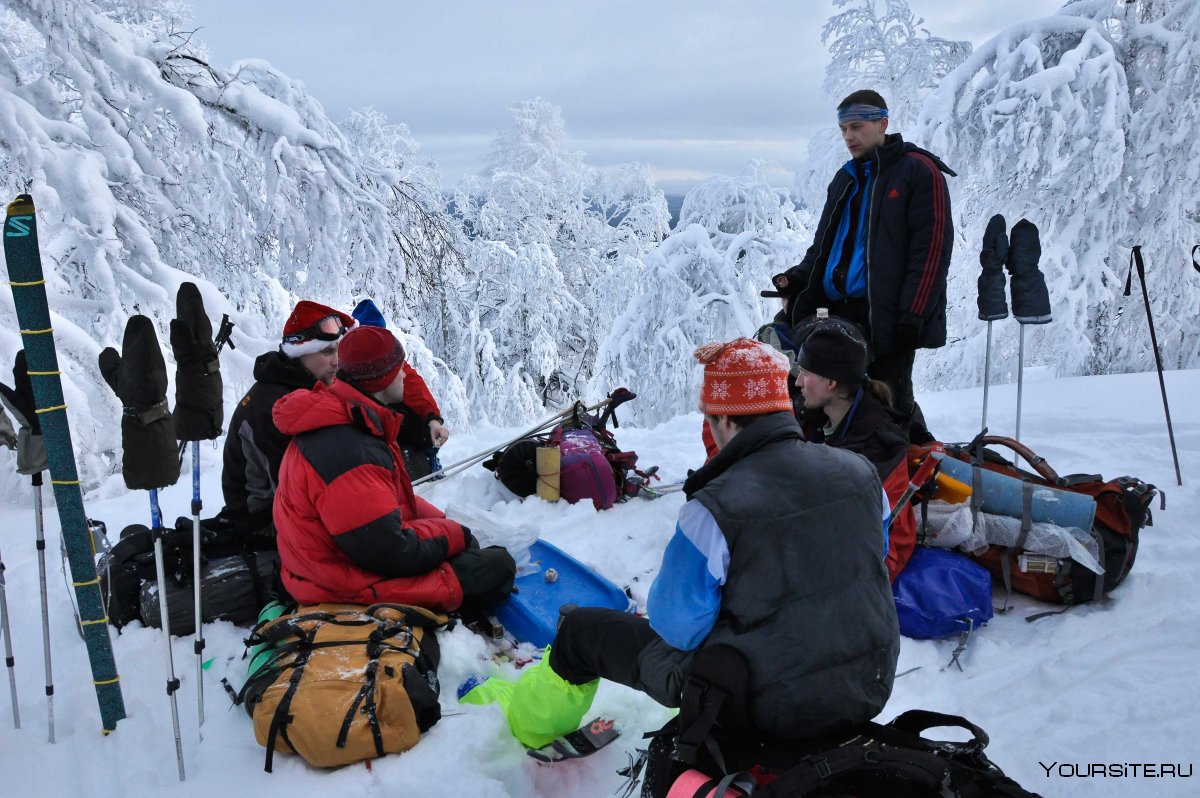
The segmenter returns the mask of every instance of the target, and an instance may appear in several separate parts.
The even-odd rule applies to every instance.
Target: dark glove
[[[978,318],[984,321],[992,321],[1008,318],[1008,308],[1004,292],[1005,280],[1003,268],[1009,253],[1009,242],[1005,227],[1006,223],[1003,215],[997,214],[990,219],[984,232],[982,248],[979,256],[982,270],[977,282],[978,292]]]
[[[180,441],[191,441],[212,439],[220,435],[223,418],[222,393],[223,387],[215,345],[212,339],[212,326],[205,311],[202,298],[195,284],[186,281],[180,287],[177,297],[177,317],[170,324],[170,342],[177,364],[175,419],[176,433]]]
[[[175,483],[179,475],[174,420],[168,408],[165,393],[167,384],[166,367],[151,320],[143,315],[135,315],[129,319],[123,336],[122,355],[110,346],[100,353],[99,366],[103,377],[123,403],[121,424],[123,453],[122,472],[126,485],[130,490],[162,488]]]
[[[17,352],[13,369],[14,387],[0,384],[0,399],[13,417],[19,428],[15,443],[17,451],[17,472],[23,475],[34,475],[48,469],[48,460],[36,407],[31,381],[28,372],[25,350]]]
[[[464,545],[464,550],[476,549],[480,548],[480,545],[468,527],[462,526]]]
[[[918,348],[919,332],[915,326],[901,323],[896,325],[893,336],[893,348],[897,351],[914,351]]]
[[[1036,225],[1022,218],[1012,229],[1006,265],[1010,273],[1011,308],[1014,316],[1021,324],[1044,324],[1052,321],[1052,312],[1044,277],[1039,267],[1041,251],[1039,231]]]

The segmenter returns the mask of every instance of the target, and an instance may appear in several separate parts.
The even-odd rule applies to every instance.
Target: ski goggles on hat
[[[856,103],[844,107],[838,110],[838,120],[839,124],[857,121],[875,121],[888,118],[888,109],[862,103]]]
[[[337,341],[348,332],[347,328],[343,325],[339,317],[331,315],[324,318],[310,327],[295,333],[289,334],[282,339],[285,344],[296,344],[312,340],[330,342]]]

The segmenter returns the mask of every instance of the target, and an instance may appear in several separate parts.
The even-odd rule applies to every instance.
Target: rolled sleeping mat
[[[273,649],[265,643],[255,645],[251,648],[248,655],[250,660],[247,672],[247,680],[254,676],[257,672],[268,660]],[[283,615],[288,608],[284,603],[277,600],[265,605],[258,616],[258,625],[273,620]]]
[[[552,502],[559,501],[561,497],[560,486],[561,452],[557,446],[545,447],[537,447],[535,460],[538,479],[536,492],[540,499]]]
[[[1063,527],[1075,527],[1085,530],[1092,529],[1096,508],[1095,500],[1090,496],[1034,483],[1031,504],[1031,521],[1048,523]],[[980,509],[984,512],[1022,519],[1024,480],[983,468],[981,476]],[[932,453],[941,463],[941,472],[967,485],[973,484],[972,475],[973,465],[938,452]]]

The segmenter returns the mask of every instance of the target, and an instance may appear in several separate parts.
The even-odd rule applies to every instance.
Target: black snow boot
[[[164,488],[178,481],[180,466],[177,453],[174,419],[168,408],[166,397],[167,379],[166,368],[151,319],[143,315],[135,315],[129,319],[123,336],[122,355],[110,346],[99,354],[99,366],[103,377],[121,400],[124,407],[121,424],[123,453],[122,472],[127,487],[132,490]]]
[[[176,381],[175,430],[179,441],[196,441],[216,438],[220,434],[223,420],[222,392],[223,386],[211,323],[205,311],[201,295],[195,283],[185,282],[180,286],[177,296],[177,317],[170,324],[170,340],[177,366]]]
[[[984,232],[982,248],[979,256],[982,270],[978,280],[978,318],[983,321],[993,321],[1007,318],[1009,314],[1005,294],[1005,277],[1003,269],[1009,250],[1009,243],[1006,231],[1006,221],[1002,215],[996,214],[989,221]]]
[[[1010,274],[1010,284],[1012,311],[1015,318],[1022,324],[1046,324],[1052,320],[1051,308],[1044,277],[1039,268],[1041,250],[1037,225],[1022,218],[1012,229],[1006,264]]]

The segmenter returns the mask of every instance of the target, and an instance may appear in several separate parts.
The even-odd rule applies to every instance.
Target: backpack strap
[[[301,639],[294,667],[287,690],[277,706],[273,715],[268,734],[264,770],[272,773],[273,761],[277,737],[281,735],[283,739],[291,748],[291,744],[287,734],[287,727],[293,719],[289,711],[292,700],[299,686],[306,665],[313,649],[311,645],[316,633],[315,627]]]
[[[1011,608],[1010,604],[1012,597],[1012,581],[1011,576],[1012,560],[1018,550],[1024,548],[1032,527],[1032,509],[1033,485],[1032,480],[1025,478],[1022,485],[1022,510],[1021,525],[1018,537],[1014,545],[1005,547],[1000,564],[1006,593],[1004,606],[999,612],[1006,612]],[[1103,552],[1103,545],[1099,551]]]

